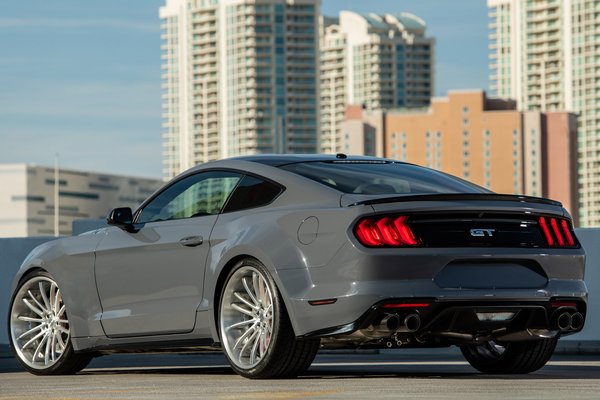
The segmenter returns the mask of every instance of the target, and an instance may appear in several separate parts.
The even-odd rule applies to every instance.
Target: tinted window
[[[270,203],[277,197],[282,190],[280,186],[253,176],[246,175],[239,184],[228,201],[223,212],[236,211],[249,208],[259,207]]]
[[[487,190],[463,180],[437,171],[409,164],[394,162],[371,162],[336,161],[332,162],[317,162],[297,163],[285,165],[281,168],[301,175],[346,193],[373,195],[382,194],[401,194],[448,193],[487,193]]]
[[[241,174],[224,171],[212,171],[210,172],[200,173],[186,177],[174,183],[162,192],[143,208],[136,222],[141,223],[166,220],[188,218],[206,215],[218,214],[222,208],[227,198],[240,179]]]

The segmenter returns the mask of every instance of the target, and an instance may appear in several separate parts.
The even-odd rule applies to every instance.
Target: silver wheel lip
[[[231,362],[240,369],[249,370],[255,367],[264,359],[271,349],[274,329],[273,312],[274,303],[272,290],[268,279],[262,271],[252,265],[244,264],[233,273],[226,283],[223,292],[219,309],[219,327],[223,349]],[[243,291],[243,278],[248,278],[257,273],[259,279],[263,281],[265,292],[265,300],[262,307],[253,318],[233,308],[231,303],[242,304],[248,311],[250,307],[234,295]],[[253,362],[246,357],[239,356],[244,350],[252,352],[255,347],[264,344],[259,342],[264,332],[269,332],[268,342],[263,349],[258,351],[260,357]],[[239,350],[235,348],[236,342],[247,333],[247,340],[242,343],[252,342],[250,345]],[[233,324],[238,324],[248,321],[241,326],[250,325],[249,329],[238,328],[230,328]],[[257,338],[253,333],[248,334],[250,328],[259,333]],[[255,304],[249,296],[245,299]],[[229,333],[233,330],[240,332],[237,334]],[[251,289],[256,293],[253,283]],[[250,322],[257,318],[258,321]]]
[[[50,277],[38,275],[29,279],[20,286],[13,299],[10,311],[10,326],[11,344],[19,360],[32,369],[41,371],[50,369],[62,359],[67,348],[70,338],[70,328],[63,325],[69,325],[60,289],[57,283]],[[47,298],[42,297],[38,299],[38,303],[29,295],[29,291],[40,293],[39,284],[47,283],[48,292],[44,294]],[[41,351],[48,354],[48,361],[45,357],[38,361],[32,356]],[[44,316],[38,315],[27,305],[23,299],[28,300],[33,307],[43,312]],[[33,345],[25,345],[32,339],[43,331],[47,332],[40,336],[38,341],[33,341]],[[43,321],[41,323],[21,320],[18,317],[33,318]],[[55,287],[54,300],[50,300],[49,294]],[[60,307],[53,308],[57,300]],[[49,307],[46,307],[46,300],[50,302]],[[33,333],[27,335],[23,334],[28,331]],[[23,314],[23,310],[27,310],[27,315]],[[63,349],[57,349],[57,343]],[[57,333],[60,328],[62,333]],[[50,340],[50,344],[45,344]]]

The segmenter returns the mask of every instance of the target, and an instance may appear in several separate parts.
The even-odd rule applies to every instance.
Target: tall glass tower
[[[322,17],[320,25],[321,62],[320,68],[321,118],[321,151],[329,153],[342,151],[341,124],[345,117],[344,113],[347,104],[359,104],[368,109],[381,110],[427,107],[434,92],[434,39],[426,36],[426,23],[415,15],[404,13],[379,15],[373,13],[361,14],[349,11],[342,11],[338,18]]]
[[[257,153],[315,153],[317,149],[319,115],[317,110],[318,88],[318,20],[320,0],[166,0],[166,4],[159,10],[162,22],[163,134],[163,164],[165,177],[171,177],[196,164],[220,158]]]
[[[582,226],[600,226],[600,66],[598,62],[600,58],[600,0],[488,0],[490,23],[490,86],[494,95],[516,99],[520,110],[539,110],[544,111],[563,110],[578,113],[579,213]]]

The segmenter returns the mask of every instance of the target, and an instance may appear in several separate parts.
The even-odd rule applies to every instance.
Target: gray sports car
[[[341,155],[283,155],[242,157],[207,163],[183,172],[150,197],[135,211],[120,207],[108,214],[109,227],[40,245],[28,255],[15,279],[9,317],[9,333],[16,358],[33,374],[63,374],[81,371],[94,356],[119,352],[223,350],[235,372],[249,378],[292,377],[307,370],[319,349],[459,346],[471,365],[484,373],[527,373],[541,368],[551,356],[559,337],[581,331],[585,321],[587,292],[584,282],[584,253],[574,233],[571,218],[558,202],[540,198],[497,194],[442,172],[392,160]]]

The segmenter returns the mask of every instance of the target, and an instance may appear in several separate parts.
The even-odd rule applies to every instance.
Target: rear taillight
[[[575,241],[571,229],[570,223],[566,219],[547,217],[539,217],[539,225],[548,246],[553,247],[571,247],[575,246]]]
[[[415,236],[406,222],[407,216],[385,216],[383,217],[369,217],[361,219],[356,225],[354,231],[355,235],[360,243],[368,247],[394,247],[417,246],[421,243]]]

